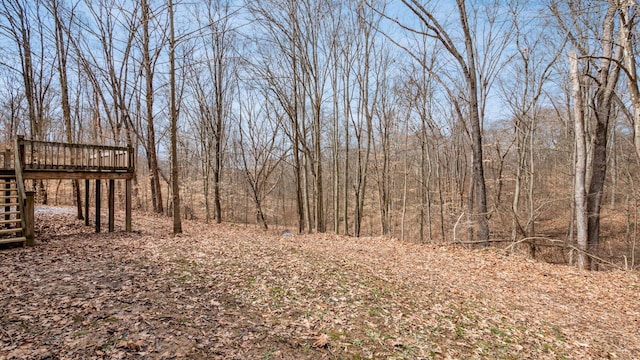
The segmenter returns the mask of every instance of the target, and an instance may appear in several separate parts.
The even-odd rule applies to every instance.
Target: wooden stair
[[[0,174],[0,244],[13,243],[19,243],[26,244],[26,237],[24,236],[23,221],[23,208],[19,193],[15,172],[11,171],[2,171]]]

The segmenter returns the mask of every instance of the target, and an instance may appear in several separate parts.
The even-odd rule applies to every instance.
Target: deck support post
[[[95,192],[96,190],[95,203],[96,210],[95,213],[95,230],[98,234],[101,230],[100,218],[101,212],[101,181],[100,179],[96,179],[95,184]]]
[[[132,226],[131,205],[132,183],[131,179],[127,179],[125,182],[125,232],[132,232]]]
[[[111,179],[109,179],[108,188],[108,229],[109,233],[114,231],[114,227],[115,197],[115,180]]]
[[[25,229],[22,230],[26,239],[26,246],[33,246],[34,244],[35,233],[34,228],[35,217],[34,212],[34,198],[35,192],[31,191],[26,191],[25,197],[24,210]]]
[[[85,180],[85,207],[84,211],[85,213],[84,220],[85,226],[89,226],[90,222],[89,217],[89,203],[90,197],[89,193],[90,189],[90,180],[86,179]]]

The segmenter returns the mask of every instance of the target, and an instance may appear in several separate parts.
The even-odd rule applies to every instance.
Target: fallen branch
[[[532,240],[541,240],[548,241],[554,243],[560,243],[559,247],[569,248],[576,251],[581,252],[592,258],[597,260],[602,263],[609,265],[620,270],[626,270],[626,269],[610,261],[608,261],[602,258],[577,247],[573,245],[569,244],[562,240],[555,239],[544,237],[527,237],[514,242],[505,249],[506,250],[513,249],[514,246],[523,242],[529,242]]]
[[[530,242],[533,240],[542,240],[554,243],[557,245],[549,244],[544,245],[538,244],[540,246],[559,247],[568,248],[576,251],[585,253],[588,256],[599,261],[599,262],[613,267],[620,270],[628,270],[628,266],[623,267],[612,262],[590,253],[577,247],[566,243],[565,241],[551,238],[538,236],[531,237],[527,237],[516,241],[512,241],[511,239],[495,239],[471,241],[453,241],[446,244],[451,245],[470,245],[488,243],[496,243],[513,242],[504,249],[506,251],[513,251],[516,245],[526,242]]]

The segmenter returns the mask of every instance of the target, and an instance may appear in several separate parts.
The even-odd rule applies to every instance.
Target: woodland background
[[[174,216],[174,232],[181,232],[181,218],[258,224],[302,233],[327,232],[354,236],[381,235],[416,242],[459,242],[472,245],[503,244],[548,261],[574,263],[583,268],[637,268],[640,137],[640,92],[638,88],[638,5],[633,1],[497,1],[261,0],[253,1],[3,0],[0,10],[0,141],[9,144],[18,133],[39,140],[134,146],[138,155],[134,204],[140,209]],[[41,202],[67,203],[73,199],[71,183],[50,182],[39,184]]]

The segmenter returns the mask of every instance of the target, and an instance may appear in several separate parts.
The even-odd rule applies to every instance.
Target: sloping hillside
[[[170,219],[136,214],[135,233],[94,234],[67,214],[39,213],[39,244],[33,248],[0,249],[0,359],[79,359],[102,358],[115,359],[220,358],[227,359],[376,358],[410,359],[431,358],[575,358],[640,358],[640,280],[637,272],[611,272],[589,273],[505,255],[495,250],[470,251],[453,247],[411,244],[383,238],[347,238],[331,235],[283,236],[234,225],[209,225],[186,221],[184,234],[173,238],[170,234]]]

